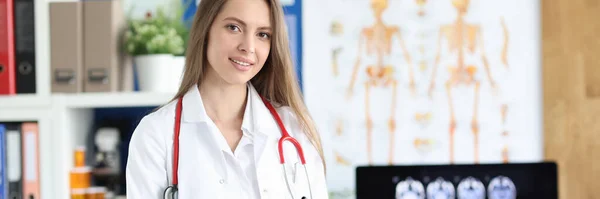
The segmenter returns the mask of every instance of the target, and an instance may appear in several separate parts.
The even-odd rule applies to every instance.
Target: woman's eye
[[[239,27],[235,25],[228,25],[227,28],[232,31],[240,31]]]
[[[266,33],[259,33],[259,36],[263,38],[269,39],[271,36],[270,34]]]

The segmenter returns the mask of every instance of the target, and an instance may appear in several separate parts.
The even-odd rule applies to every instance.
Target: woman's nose
[[[245,36],[241,42],[238,48],[238,50],[239,50],[246,53],[255,53],[255,45],[254,38],[251,36]]]

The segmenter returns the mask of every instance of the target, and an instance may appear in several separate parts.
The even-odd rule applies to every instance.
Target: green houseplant
[[[184,40],[178,31],[182,31],[180,23],[166,15],[162,8],[159,8],[154,16],[149,11],[145,19],[131,20],[130,18],[127,31],[125,33],[125,47],[127,53],[133,56],[157,54],[162,54],[181,55],[184,51]]]
[[[181,19],[184,7],[180,4],[169,6],[172,10],[166,10],[161,6],[157,7],[155,13],[147,12],[145,17],[141,19],[134,19],[128,16],[128,25],[124,35],[124,42],[123,46],[126,53],[133,57],[140,92],[172,92],[176,91],[180,83],[185,61],[184,56],[188,31]],[[172,0],[174,4],[180,0]]]

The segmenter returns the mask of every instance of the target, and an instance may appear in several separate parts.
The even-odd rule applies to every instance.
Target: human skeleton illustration
[[[427,0],[415,0],[416,5],[419,7],[418,15],[420,19],[423,19],[426,15],[426,13],[424,9],[425,5],[427,2]],[[425,32],[421,31],[418,34],[418,36],[420,43],[418,47],[418,51],[422,56],[425,52],[425,46],[422,41],[426,40],[425,36]],[[427,69],[427,63],[424,59],[416,61],[418,62],[418,67],[422,73],[424,71]]]
[[[425,11],[423,9],[424,4],[428,1],[426,0],[415,0],[417,5],[419,6],[419,10],[418,15],[421,16],[425,15]]]
[[[502,148],[502,162],[504,163],[508,163],[509,161],[509,150],[507,145],[506,142]],[[508,107],[505,103],[501,108],[502,120],[502,124],[505,125],[506,121],[506,117],[508,109]],[[502,135],[504,138],[506,140],[509,135],[508,131],[504,130],[503,129]]]
[[[342,49],[343,48],[338,47],[333,49],[332,50],[332,72],[334,76],[338,76],[339,75],[338,62],[338,56]],[[330,28],[330,35],[334,36],[335,37],[339,36],[343,34],[343,25],[338,21],[333,21]]]
[[[453,89],[464,86],[473,88],[474,94],[474,98],[471,128],[474,138],[474,162],[479,163],[479,129],[478,116],[479,94],[482,81],[476,78],[476,73],[479,71],[477,66],[467,62],[466,57],[472,55],[480,56],[483,66],[492,89],[496,90],[496,84],[491,75],[482,37],[482,31],[479,25],[473,24],[464,20],[468,10],[470,0],[452,0],[452,4],[457,12],[457,19],[451,24],[441,26],[439,31],[435,61],[428,93],[431,99],[435,83],[436,74],[440,60],[442,41],[447,41],[449,52],[453,53],[457,56],[455,65],[449,67],[450,75],[449,79],[445,82],[445,88],[448,100],[450,115],[450,123],[449,127],[450,139],[449,143],[450,163],[454,163],[454,137],[457,124],[455,113],[456,112],[453,99]],[[501,56],[505,60],[506,53]],[[504,48],[507,46],[505,41]],[[502,51],[506,52],[506,48]]]
[[[334,76],[338,76],[339,75],[338,62],[338,58],[340,51],[341,53],[342,48],[336,48],[332,50],[332,71]]]
[[[388,88],[392,90],[392,99],[388,124],[389,134],[389,152],[388,161],[390,165],[393,162],[394,140],[396,126],[395,115],[397,99],[397,94],[398,80],[394,76],[395,66],[388,63],[384,63],[384,58],[390,56],[393,45],[392,40],[397,38],[403,51],[404,60],[409,64],[410,85],[411,91],[414,93],[415,86],[411,61],[398,27],[385,24],[382,18],[383,12],[388,8],[388,0],[371,0],[371,7],[374,12],[375,18],[375,22],[372,26],[363,28],[360,33],[358,53],[347,92],[347,97],[351,97],[352,95],[357,75],[361,64],[361,54],[364,48],[366,48],[366,54],[376,56],[377,62],[373,65],[368,65],[366,71],[368,79],[365,83],[366,123],[367,133],[367,152],[369,164],[372,164],[372,148],[371,150],[373,122],[370,115],[370,92],[372,88],[377,87]]]

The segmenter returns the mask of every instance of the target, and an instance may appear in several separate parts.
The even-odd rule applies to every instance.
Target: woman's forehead
[[[271,18],[270,9],[268,3],[264,0],[227,0],[218,17],[219,20],[227,20],[236,19],[241,21],[248,26],[259,27],[271,27]]]

